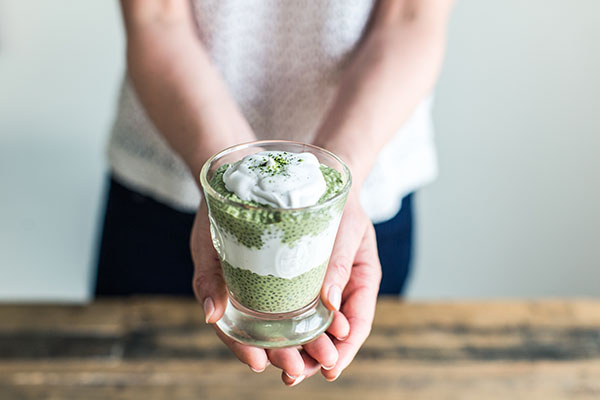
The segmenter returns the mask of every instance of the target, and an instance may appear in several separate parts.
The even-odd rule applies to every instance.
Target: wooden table
[[[328,383],[318,375],[293,388],[286,388],[280,381],[279,372],[271,366],[262,374],[255,374],[235,359],[203,322],[200,307],[194,301],[173,299],[102,300],[87,306],[50,305],[0,305],[0,400],[25,399],[284,399],[378,399],[600,399],[600,300],[508,302],[405,303],[394,300],[381,300],[372,334],[355,361],[335,383]]]

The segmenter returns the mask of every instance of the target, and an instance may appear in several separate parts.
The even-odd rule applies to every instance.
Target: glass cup
[[[297,346],[314,340],[328,328],[333,318],[333,312],[327,309],[320,300],[320,292],[344,206],[351,183],[350,171],[340,158],[328,151],[312,145],[284,140],[268,140],[242,144],[225,149],[208,160],[202,169],[200,178],[208,208],[212,241],[219,257],[228,292],[229,299],[224,316],[217,322],[217,326],[228,336],[241,343],[267,348]],[[233,201],[222,195],[213,187],[211,182],[221,167],[238,161],[248,155],[264,151],[284,151],[298,153],[309,152],[316,156],[320,163],[341,173],[342,190],[331,198],[321,203],[306,207],[289,209],[247,205]]]

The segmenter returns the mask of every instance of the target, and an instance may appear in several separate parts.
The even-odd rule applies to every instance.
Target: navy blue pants
[[[129,189],[111,179],[108,194],[101,242],[99,250],[96,287],[95,291],[96,295],[119,296],[137,294],[186,295],[193,296],[191,285],[193,266],[189,249],[189,238],[194,218],[193,214],[177,211],[154,200]],[[383,270],[383,276],[379,294],[401,294],[410,268],[412,249],[412,213],[412,194],[403,199],[401,211],[392,219],[375,225],[379,254]]]

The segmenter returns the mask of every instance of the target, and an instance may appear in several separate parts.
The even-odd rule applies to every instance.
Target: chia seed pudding
[[[345,202],[345,196],[338,196],[345,187],[341,172],[320,163],[313,154],[272,151],[266,151],[247,156],[236,162],[220,166],[209,181],[210,186],[229,203],[206,194],[213,243],[220,257],[224,277],[231,297],[245,308],[264,313],[285,313],[298,310],[308,305],[318,297]]]

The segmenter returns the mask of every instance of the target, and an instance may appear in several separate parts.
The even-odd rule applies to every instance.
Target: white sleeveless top
[[[331,101],[343,66],[360,39],[367,23],[373,6],[374,0],[334,0],[302,1],[267,0],[193,0],[194,15],[200,37],[225,80],[230,92],[259,139],[277,138],[311,142],[327,107]],[[202,198],[194,180],[179,156],[174,153],[149,119],[137,98],[131,82],[125,77],[121,90],[117,114],[109,143],[108,153],[111,170],[115,178],[132,189],[150,196],[176,209],[193,212]],[[394,216],[400,208],[402,197],[434,179],[437,169],[430,112],[432,99],[427,99],[415,111],[412,116],[381,152],[361,191],[361,203],[373,222],[382,222]]]

